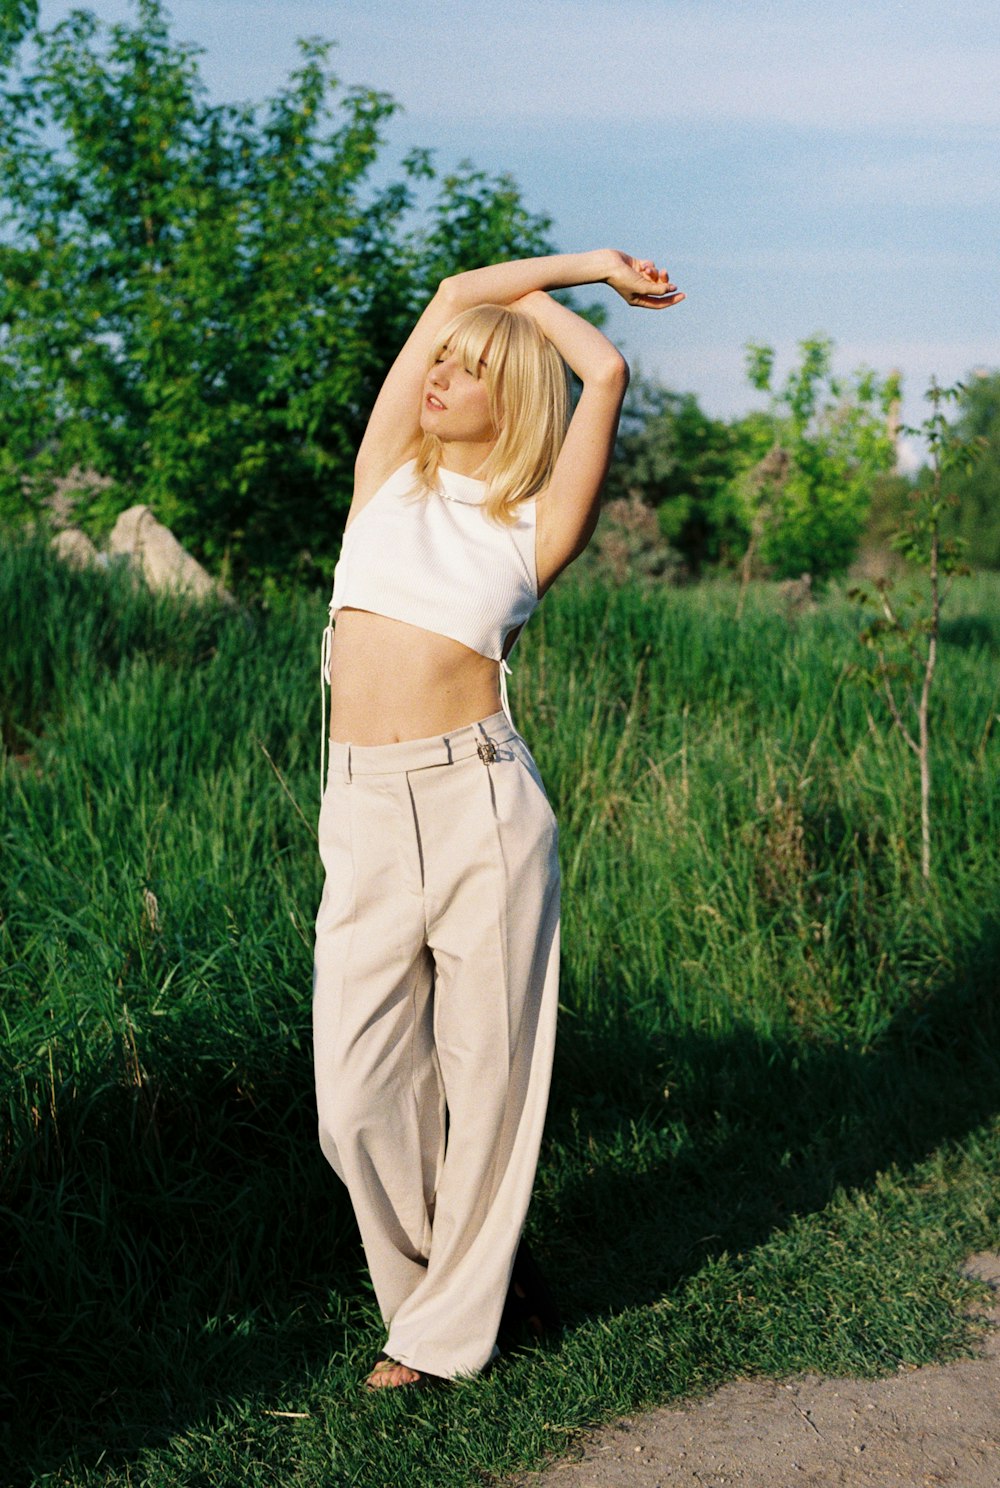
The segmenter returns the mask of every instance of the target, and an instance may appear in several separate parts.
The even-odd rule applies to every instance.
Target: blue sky
[[[661,260],[690,298],[674,311],[656,315],[615,308],[609,327],[634,365],[679,389],[693,389],[710,412],[729,416],[755,404],[743,377],[743,344],[752,339],[777,346],[780,369],[790,364],[798,340],[819,330],[835,338],[839,371],[862,365],[903,371],[906,417],[920,417],[922,392],[932,372],[948,382],[979,366],[1000,366],[1000,35],[995,0],[905,0],[635,0],[623,7],[581,0],[173,0],[173,35],[203,47],[202,72],[214,99],[259,99],[276,90],[296,61],[295,37],[317,34],[338,41],[332,64],[343,82],[386,89],[404,106],[390,130],[389,153],[428,146],[442,168],[469,157],[482,168],[513,173],[529,206],[553,216],[556,243],[565,250],[611,245]],[[126,0],[96,0],[87,7],[109,21],[129,16]],[[49,25],[72,8],[62,0],[41,0],[41,23]]]

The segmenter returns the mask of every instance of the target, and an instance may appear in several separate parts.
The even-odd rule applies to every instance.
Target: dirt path
[[[806,1376],[783,1382],[756,1380],[732,1383],[688,1407],[659,1409],[587,1435],[581,1457],[517,1479],[517,1488],[808,1488],[1000,1488],[1000,1253],[973,1256],[965,1269],[991,1285],[997,1297],[987,1315],[993,1325],[979,1357],[914,1369],[877,1382]]]

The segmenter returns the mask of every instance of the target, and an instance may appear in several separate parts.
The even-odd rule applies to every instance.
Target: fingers
[[[666,283],[670,279],[666,270],[658,269],[654,261],[647,259],[640,259],[619,251],[618,255],[624,267],[646,279]]]
[[[630,304],[639,308],[662,309],[681,302],[685,296],[672,281],[667,270],[658,268],[653,260],[638,259],[621,252],[620,257],[627,272],[623,275],[613,276],[609,281]]]
[[[652,261],[642,261],[636,265],[645,278],[653,282],[657,287],[655,292],[659,295],[669,294],[676,290],[676,285],[672,283],[668,271],[664,269],[658,269]]]
[[[644,261],[642,267],[656,287],[647,291],[639,297],[638,302],[642,308],[662,308],[679,302],[684,296],[672,281],[667,269],[658,269],[652,261]]]
[[[638,295],[631,298],[630,302],[634,307],[656,309],[668,308],[683,301],[686,297],[684,293],[671,286],[669,292],[659,295]]]
[[[657,282],[655,286],[642,292],[645,297],[652,297],[660,299],[676,294],[678,291],[677,285],[665,277]]]

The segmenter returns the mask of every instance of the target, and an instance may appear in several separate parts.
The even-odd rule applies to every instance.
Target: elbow
[[[460,282],[462,275],[452,275],[444,277],[439,283],[434,298],[438,303],[457,312],[462,306],[462,300]]]
[[[630,369],[626,360],[616,348],[610,347],[609,352],[586,380],[595,382],[606,388],[620,391],[623,396],[630,379]]]

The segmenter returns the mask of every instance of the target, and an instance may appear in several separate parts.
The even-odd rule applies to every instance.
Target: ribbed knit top
[[[502,660],[507,635],[526,621],[538,603],[535,558],[535,502],[522,501],[510,526],[494,521],[485,513],[486,482],[443,469],[437,471],[438,490],[428,493],[420,487],[412,459],[389,476],[348,526],[334,574],[331,617],[344,607],[366,610],[447,636],[492,659]]]

